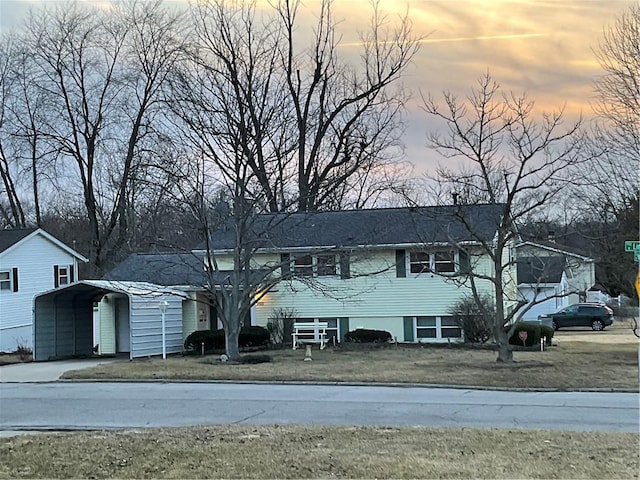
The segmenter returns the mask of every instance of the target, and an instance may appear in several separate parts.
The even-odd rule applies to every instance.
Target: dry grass
[[[544,351],[520,351],[514,353],[515,365],[496,364],[496,353],[486,349],[433,346],[363,349],[328,348],[323,351],[313,349],[313,362],[303,362],[304,350],[276,350],[268,352],[273,358],[273,362],[253,365],[231,365],[218,363],[217,356],[170,357],[165,361],[157,359],[116,362],[89,369],[67,372],[63,377],[69,379],[149,379],[221,381],[296,381],[412,383],[499,387],[571,389],[596,388],[638,390],[638,343],[629,330],[620,327],[602,332],[572,331],[560,331],[557,335],[556,345]]]
[[[216,426],[187,429],[165,429],[128,432],[92,432],[31,436],[0,439],[0,478],[599,478],[637,478],[640,467],[638,459],[638,436],[634,434],[572,433],[541,431],[454,429],[340,427],[250,426]]]

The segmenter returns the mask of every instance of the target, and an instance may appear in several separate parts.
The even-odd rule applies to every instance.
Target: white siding
[[[18,292],[0,290],[0,351],[14,351],[18,341],[32,347],[33,337],[33,303],[35,295],[50,290],[54,288],[54,265],[74,265],[74,273],[77,279],[77,260],[67,252],[40,235],[30,236],[16,247],[5,252],[0,258],[0,270],[18,269]]]

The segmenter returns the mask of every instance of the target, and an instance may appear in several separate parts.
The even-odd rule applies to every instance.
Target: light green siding
[[[316,289],[298,281],[281,282],[258,303],[256,310],[257,325],[265,326],[274,309],[285,307],[293,309],[297,317],[308,318],[333,317],[348,317],[350,331],[359,327],[387,330],[400,341],[408,340],[402,317],[447,315],[451,306],[470,292],[469,286],[461,286],[451,279],[433,274],[414,275],[408,272],[406,278],[396,278],[396,250],[391,250],[361,253],[352,256],[351,270],[353,277],[345,280],[329,277],[316,279]],[[491,262],[483,257],[475,257],[474,268],[486,273],[491,272]],[[477,280],[480,289],[492,294],[489,282]],[[367,272],[378,272],[372,275]]]
[[[193,332],[197,330],[197,314],[196,310],[195,293],[190,294],[191,299],[187,299],[182,301],[182,331],[183,341],[186,340],[187,336]]]
[[[102,300],[98,303],[98,310],[100,318],[100,323],[99,353],[103,355],[112,355],[116,353],[115,315],[115,299],[109,295],[105,295]]]

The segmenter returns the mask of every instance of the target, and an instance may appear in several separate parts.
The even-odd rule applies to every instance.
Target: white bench
[[[327,326],[327,322],[301,322],[293,324],[293,331],[292,335],[293,339],[293,349],[295,350],[299,344],[319,343],[321,350],[325,348],[327,343],[327,336],[326,332]]]

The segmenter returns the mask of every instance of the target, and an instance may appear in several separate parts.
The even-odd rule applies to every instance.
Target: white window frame
[[[460,269],[460,265],[459,252],[452,249],[435,249],[431,250],[411,250],[406,253],[406,270],[409,274],[417,276],[428,274],[447,275],[453,275],[458,273]],[[411,256],[418,254],[428,256],[428,267],[420,272],[412,272],[411,267],[414,265],[426,265],[427,261],[412,261]],[[438,255],[444,253],[452,254],[452,260],[444,262],[436,260]],[[438,264],[450,264],[453,264],[453,271],[438,271]]]
[[[13,291],[13,278],[12,271],[10,270],[0,270],[0,274],[4,275],[5,273],[7,276],[7,278],[0,278],[0,291]]]
[[[453,316],[444,315],[440,316],[434,315],[422,315],[413,317],[414,337],[416,341],[425,343],[430,342],[459,342],[464,340],[464,333],[461,327],[453,325],[443,325],[443,318],[445,321],[453,319]],[[418,337],[418,331],[423,329],[435,329],[436,337]],[[448,328],[458,328],[460,331],[460,336],[450,337],[443,335],[443,330]],[[435,319],[435,326],[418,326],[418,320],[424,318]]]
[[[291,255],[291,270],[294,275],[304,277],[335,277],[340,275],[340,261],[339,254],[329,253],[320,253],[314,254],[306,253],[308,254]],[[329,258],[330,256],[334,259],[335,272],[326,274],[319,272],[319,259],[324,258]],[[296,259],[309,258],[311,259],[311,264],[306,263],[301,265],[296,264]]]
[[[71,283],[70,268],[68,265],[58,265],[57,272],[57,282],[58,286],[68,285]]]

